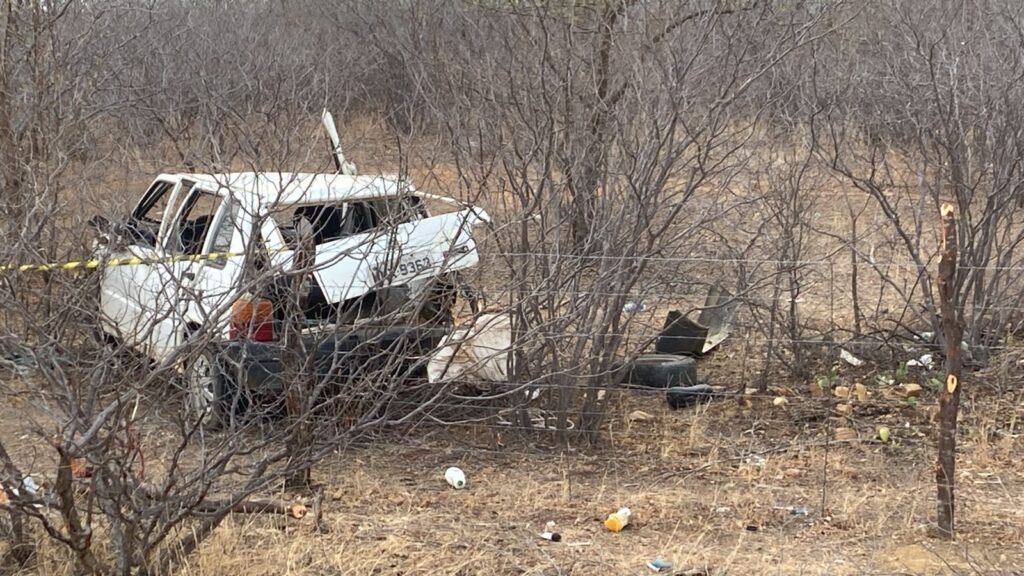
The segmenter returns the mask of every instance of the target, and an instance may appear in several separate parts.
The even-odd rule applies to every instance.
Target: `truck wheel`
[[[233,379],[224,371],[221,363],[213,350],[205,349],[187,364],[185,379],[188,411],[191,417],[197,420],[204,429],[211,431],[221,430],[227,427],[244,414],[248,407],[248,398],[239,391]]]
[[[664,354],[641,354],[634,362],[627,373],[626,380],[629,384],[653,388],[665,388],[697,385],[696,363],[694,359],[686,357]]]

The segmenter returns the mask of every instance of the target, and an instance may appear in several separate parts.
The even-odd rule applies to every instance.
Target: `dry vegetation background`
[[[677,569],[719,574],[1024,574],[1024,474],[1021,453],[1024,197],[1024,7],[1012,0],[739,1],[561,0],[132,1],[6,0],[0,16],[0,264],[61,262],[89,255],[92,214],[124,218],[158,172],[329,171],[334,169],[316,121],[323,107],[335,112],[346,152],[363,173],[402,173],[422,189],[486,207],[494,222],[477,234],[484,259],[469,279],[491,309],[513,316],[515,368],[508,381],[407,387],[377,371],[360,375],[330,400],[311,399],[300,415],[249,420],[229,432],[205,434],[183,412],[178,373],[212,337],[192,333],[169,360],[156,366],[96,338],[95,273],[0,271],[0,387],[7,401],[0,416],[0,480],[6,493],[0,539],[5,574],[642,574],[653,557],[671,558]],[[710,405],[670,412],[661,391],[620,389],[617,363],[650,349],[669,309],[694,313],[713,283],[729,289],[741,303],[733,337],[698,363],[701,380],[729,390]],[[955,204],[960,223],[956,297],[966,353],[957,478],[957,538],[934,539],[935,395],[944,373],[935,283],[941,201]],[[322,518],[231,513],[236,503],[254,497],[321,503]],[[602,518],[624,504],[636,512],[635,524],[618,535],[603,530]],[[467,471],[468,489],[451,491],[441,477],[450,464]],[[12,495],[26,473],[43,486],[38,495]],[[312,466],[313,486],[285,489],[286,481]],[[537,537],[551,519],[564,537],[558,544]],[[905,366],[926,352],[936,357],[931,370]],[[839,360],[840,348],[866,361],[858,368]],[[907,398],[905,384],[920,384],[920,397]],[[640,301],[645,310],[627,315],[622,307]]]

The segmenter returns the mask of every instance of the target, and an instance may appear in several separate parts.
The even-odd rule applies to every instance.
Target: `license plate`
[[[410,254],[403,256],[391,264],[385,263],[378,263],[372,270],[373,280],[379,284],[393,284],[405,279],[408,279],[435,268],[436,264],[429,254]]]

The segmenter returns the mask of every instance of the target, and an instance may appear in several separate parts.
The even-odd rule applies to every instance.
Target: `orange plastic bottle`
[[[613,532],[619,532],[628,525],[631,514],[631,510],[627,507],[623,507],[616,512],[609,515],[604,524],[607,529]]]

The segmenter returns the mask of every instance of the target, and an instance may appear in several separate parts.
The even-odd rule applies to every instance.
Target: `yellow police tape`
[[[0,266],[0,273],[13,271],[22,272],[61,270],[90,269],[131,265],[172,263],[173,262],[188,261],[192,262],[239,256],[244,254],[239,252],[214,253],[193,255],[179,255],[157,258],[128,257],[124,258],[96,259],[58,263],[26,264]]]

